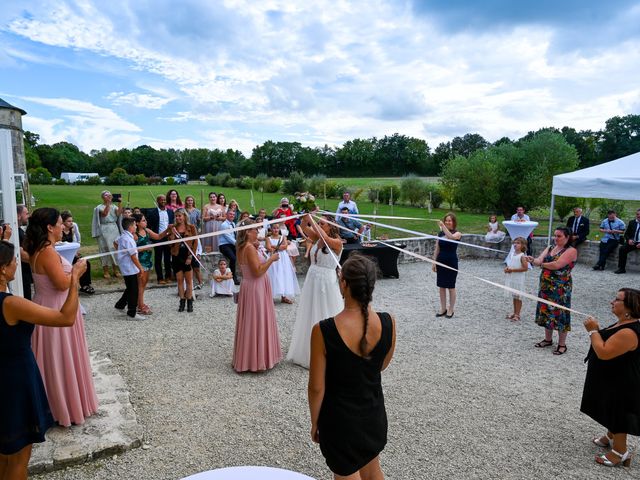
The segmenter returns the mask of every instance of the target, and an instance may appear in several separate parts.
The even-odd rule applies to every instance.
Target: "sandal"
[[[534,345],[537,348],[543,348],[551,346],[553,343],[553,341],[547,340],[546,339],[539,342]]]
[[[508,314],[510,315],[506,315],[505,318],[506,319],[513,320],[515,315],[516,314]]]
[[[294,302],[290,299],[286,297],[282,297],[281,302],[282,303],[289,304],[293,304]]]
[[[554,355],[563,355],[567,350],[567,346],[565,345],[558,345],[556,349],[553,352]]]
[[[596,437],[592,439],[592,442],[596,445],[603,448],[608,448],[613,446],[613,439],[609,437],[609,436],[605,434],[604,436],[600,437]],[[604,440],[602,439],[606,439],[606,443],[602,441]]]
[[[150,315],[153,313],[148,306],[145,305],[143,308],[138,308],[137,311],[139,314],[146,315]]]
[[[520,315],[516,314],[513,314],[512,318],[511,316],[511,321],[514,322],[520,321]]]

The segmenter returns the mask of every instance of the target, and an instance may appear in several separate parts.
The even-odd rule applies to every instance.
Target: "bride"
[[[313,326],[320,321],[333,316],[342,310],[342,298],[340,292],[336,270],[342,250],[342,243],[337,229],[323,220],[318,220],[317,225],[312,225],[312,218],[308,215],[302,218],[302,227],[304,232],[314,244],[310,251],[311,264],[304,283],[300,299],[290,346],[286,359],[309,369],[310,355],[310,339]]]

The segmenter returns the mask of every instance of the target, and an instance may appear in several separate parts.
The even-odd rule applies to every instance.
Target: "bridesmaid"
[[[86,260],[78,260],[71,271],[70,288],[60,309],[51,309],[43,307],[23,298],[8,293],[8,283],[14,280],[17,266],[14,244],[4,241],[0,241],[0,384],[3,390],[0,396],[0,479],[26,479],[33,443],[45,442],[45,433],[54,423],[46,396],[42,379],[31,348],[31,336],[35,325],[46,325],[50,328],[68,330],[77,319],[79,278],[85,270]]]
[[[259,255],[256,247],[257,241],[257,224],[255,228],[239,231],[237,239],[237,256],[243,277],[240,288],[237,310],[233,360],[232,364],[235,371],[239,373],[247,371],[258,372],[273,368],[282,358],[278,328],[276,319],[271,287],[267,273],[269,266],[279,259],[279,254],[275,253],[267,259]],[[242,225],[254,224],[252,220],[247,220]]]
[[[218,231],[221,223],[220,219],[222,215],[223,209],[218,203],[218,195],[214,192],[209,192],[209,203],[203,206],[202,217],[204,224],[204,233],[210,233]],[[212,237],[207,237],[203,238],[203,244],[206,253],[217,252],[218,250],[218,239],[217,235]]]
[[[84,320],[78,307],[74,326],[67,328],[54,328],[37,325],[32,336],[32,346],[38,366],[42,375],[53,417],[59,425],[67,427],[73,424],[83,424],[85,419],[98,411],[98,401],[94,386],[88,348],[85,335]],[[59,310],[64,303],[72,283],[71,264],[54,250],[54,245],[62,238],[62,220],[58,211],[53,208],[39,208],[32,213],[26,233],[25,249],[29,255],[36,292],[33,301],[37,304]]]

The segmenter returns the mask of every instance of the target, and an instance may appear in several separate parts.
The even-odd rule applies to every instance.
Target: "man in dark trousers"
[[[162,233],[169,225],[174,223],[174,212],[166,207],[166,199],[165,195],[158,195],[156,198],[156,207],[152,208],[144,209],[144,214],[147,220],[148,227],[155,233]],[[172,279],[171,254],[171,245],[154,246],[154,265],[158,283],[163,285]]]
[[[574,215],[567,220],[567,227],[571,232],[570,242],[573,247],[576,247],[585,241],[590,231],[589,219],[583,215],[582,208],[576,207],[574,210]]]
[[[621,245],[619,249],[618,269],[613,273],[622,274],[626,273],[626,263],[628,254],[633,251],[640,252],[640,209],[638,209],[635,215],[635,219],[631,220],[628,225],[623,236],[625,244]]]

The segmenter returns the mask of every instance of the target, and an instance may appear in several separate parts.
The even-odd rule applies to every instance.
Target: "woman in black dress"
[[[323,320],[313,327],[311,338],[311,352],[308,393],[311,421],[311,436],[313,441],[318,443],[329,467],[336,479],[353,478],[383,479],[378,454],[383,450],[387,440],[387,420],[381,383],[381,371],[385,369],[391,360],[395,347],[395,320],[387,313],[376,313],[370,305],[376,278],[376,266],[369,258],[356,254],[350,256],[343,266],[339,283],[344,300],[344,309],[334,317]]]
[[[457,226],[457,220],[455,214],[448,213],[443,220],[438,222],[441,230],[437,236],[445,239],[436,241],[434,253],[434,260],[458,270],[457,243],[448,241],[446,239],[459,241],[461,237],[461,233],[456,230]],[[456,285],[457,271],[444,267],[433,264],[432,270],[437,273],[437,286],[439,287],[440,307],[439,313],[436,313],[436,317],[453,318],[456,299]],[[449,308],[446,301],[447,290],[449,293]]]
[[[47,399],[43,382],[31,346],[31,336],[35,324],[60,327],[72,326],[75,322],[78,306],[78,289],[79,279],[86,268],[86,260],[80,260],[74,265],[71,275],[71,286],[66,300],[60,311],[41,306],[23,298],[9,294],[7,286],[14,279],[17,264],[13,244],[0,240],[0,383],[2,390],[0,397],[0,479],[26,479],[28,463],[31,455],[32,443],[45,442],[45,433],[54,423]]]
[[[591,317],[587,318],[584,323],[590,337],[591,347],[587,356],[588,366],[580,410],[608,429],[606,435],[593,439],[594,444],[611,450],[605,454],[596,456],[596,463],[611,467],[623,464],[628,467],[630,460],[630,453],[627,447],[627,434],[640,436],[640,290],[628,288],[618,290],[615,298],[611,303],[611,309],[619,321],[601,330],[597,321]]]

